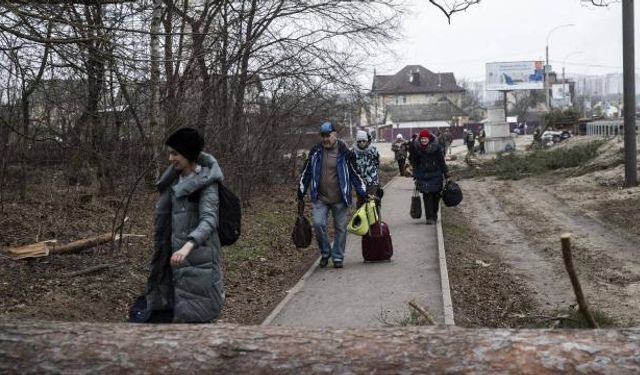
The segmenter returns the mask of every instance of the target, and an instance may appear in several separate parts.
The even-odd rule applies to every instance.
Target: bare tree
[[[113,184],[113,169],[119,165],[118,157],[158,163],[163,140],[167,133],[180,126],[196,126],[206,133],[209,147],[220,160],[228,178],[237,183],[243,196],[249,197],[258,177],[257,168],[268,178],[277,179],[277,173],[268,173],[269,169],[281,170],[284,155],[294,148],[293,137],[278,139],[288,145],[261,142],[271,134],[292,134],[304,125],[321,120],[320,111],[330,118],[339,93],[358,91],[356,77],[371,49],[392,38],[399,22],[396,1],[386,0],[344,2],[332,0],[302,2],[290,0],[194,1],[183,0],[125,1],[73,1],[0,2],[0,30],[15,40],[15,46],[0,38],[0,55],[9,60],[11,48],[29,43],[42,50],[48,45],[48,58],[30,59],[31,64],[42,62],[33,73],[41,72],[41,84],[34,83],[47,104],[47,111],[38,111],[64,151],[60,156],[70,162],[69,173],[81,171],[81,164],[89,163],[97,177],[101,192],[111,191]],[[53,82],[75,89],[77,95],[46,95]],[[4,64],[0,57],[0,70],[7,72],[10,65],[14,73],[5,80],[17,81],[16,64]],[[129,142],[128,156],[120,155],[123,141]],[[17,58],[24,65],[22,53]],[[141,143],[152,147],[135,147]]]
[[[527,114],[531,108],[535,107],[535,105],[544,101],[544,96],[540,90],[519,90],[517,91],[513,91],[508,95],[509,99],[509,103],[513,108],[514,114],[518,116],[519,121],[525,119]]]

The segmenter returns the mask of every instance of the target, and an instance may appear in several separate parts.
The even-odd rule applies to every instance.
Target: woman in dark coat
[[[440,193],[442,189],[444,180],[449,178],[448,173],[448,169],[444,159],[443,148],[439,143],[437,138],[425,129],[420,132],[418,138],[413,142],[412,149],[410,156],[410,162],[414,171],[414,175],[417,189],[422,192],[424,201],[426,222],[428,225],[436,223],[440,197]]]

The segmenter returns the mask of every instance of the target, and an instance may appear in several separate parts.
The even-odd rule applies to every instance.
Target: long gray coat
[[[198,160],[202,170],[179,183],[178,173],[170,166],[156,184],[160,194],[155,210],[154,250],[151,262],[151,269],[146,292],[148,307],[154,310],[164,310],[173,309],[174,322],[208,322],[217,318],[223,306],[225,297],[223,278],[221,245],[217,231],[219,222],[219,207],[218,184],[224,177],[216,160],[212,155],[201,153]],[[185,264],[179,267],[171,267],[169,260],[172,254],[177,251],[189,240],[193,241],[196,245],[186,260]]]

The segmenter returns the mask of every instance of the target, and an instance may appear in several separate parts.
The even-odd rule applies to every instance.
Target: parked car
[[[557,143],[561,141],[565,140],[571,137],[572,136],[571,132],[566,130],[562,131],[546,130],[548,131],[543,132],[542,137],[541,136],[543,144],[552,143]]]

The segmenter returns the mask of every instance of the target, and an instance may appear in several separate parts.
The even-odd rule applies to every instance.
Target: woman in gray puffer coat
[[[153,311],[173,311],[173,323],[201,323],[210,322],[219,316],[225,300],[222,266],[222,250],[217,230],[219,222],[219,207],[218,184],[224,177],[215,157],[202,152],[204,141],[196,129],[182,128],[173,133],[165,142],[169,149],[169,160],[171,164],[156,184],[160,195],[155,210],[154,251],[151,262],[151,270],[146,289],[147,307]]]

